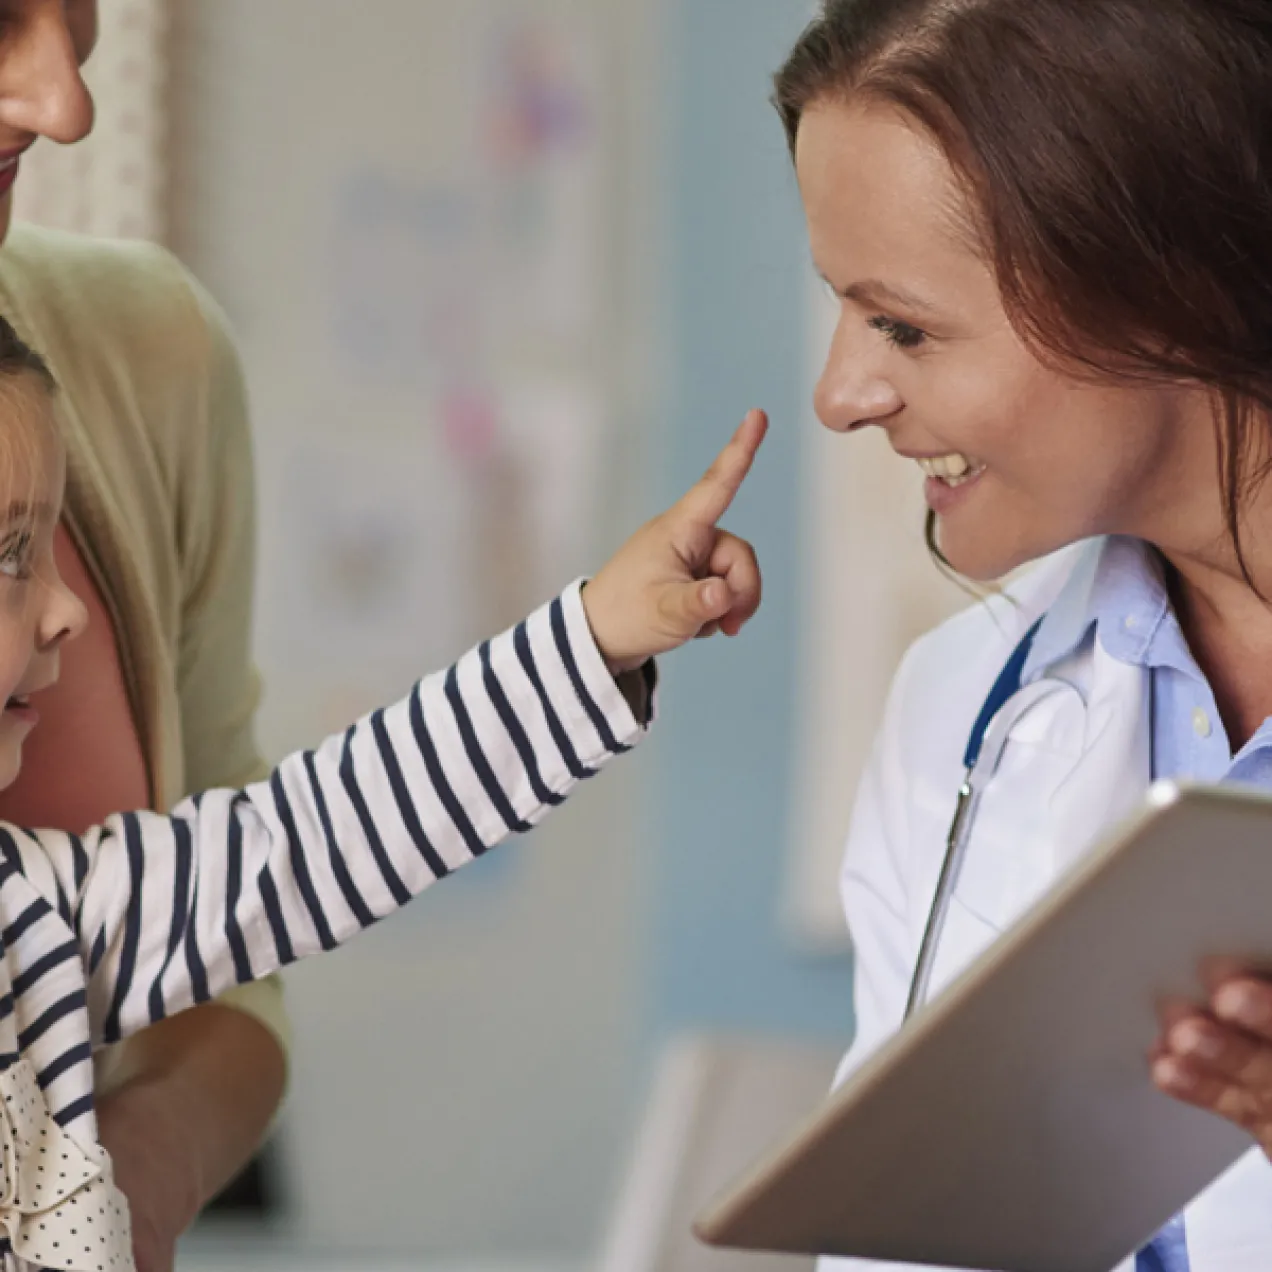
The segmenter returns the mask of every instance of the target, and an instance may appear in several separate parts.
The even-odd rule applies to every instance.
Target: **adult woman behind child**
[[[252,735],[258,688],[248,645],[254,564],[253,479],[248,423],[238,363],[219,310],[170,256],[152,246],[106,243],[9,224],[18,152],[38,139],[71,145],[89,134],[94,108],[79,70],[97,39],[96,0],[0,0],[0,310],[45,354],[60,384],[59,406],[69,451],[66,513],[56,543],[58,566],[90,612],[88,632],[64,651],[62,683],[40,698],[41,724],[29,741],[22,777],[0,800],[0,818],[76,831],[129,807],[169,808],[190,789],[241,784],[266,772]],[[141,1033],[99,1074],[100,1133],[131,1206],[137,1260],[142,1272],[167,1272],[177,1238],[201,1208],[251,1157],[280,1103],[285,1077],[286,1024],[277,984],[262,981]]]

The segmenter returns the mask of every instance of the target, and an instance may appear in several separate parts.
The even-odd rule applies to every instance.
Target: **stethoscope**
[[[1006,739],[1007,729],[999,730],[988,752],[984,746],[992,723],[1006,703],[1020,692],[1024,668],[1042,619],[1038,619],[1024,635],[999,673],[973,725],[964,754],[965,773],[946,840],[946,849],[905,1007],[905,1020],[925,1000],[934,963],[949,907],[967,850],[979,802],[984,789],[997,767]]]

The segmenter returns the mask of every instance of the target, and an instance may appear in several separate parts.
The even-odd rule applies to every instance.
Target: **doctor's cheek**
[[[1161,1039],[1149,1059],[1155,1085],[1166,1094],[1227,1119],[1252,1135],[1267,1154],[1272,1158],[1272,983],[1265,979],[1246,976],[1222,982],[1211,994],[1208,1011],[1177,1013],[1167,1019]]]

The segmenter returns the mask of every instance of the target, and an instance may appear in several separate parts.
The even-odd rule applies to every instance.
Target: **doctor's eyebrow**
[[[896,306],[901,308],[926,314],[933,314],[937,311],[932,304],[916,294],[903,288],[893,286],[878,279],[860,280],[841,290],[834,285],[825,274],[818,271],[820,277],[835,294],[866,307],[881,307]]]

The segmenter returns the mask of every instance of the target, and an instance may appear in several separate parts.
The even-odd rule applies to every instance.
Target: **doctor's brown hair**
[[[1272,1],[1256,0],[824,0],[822,14],[807,27],[775,80],[775,100],[793,153],[803,112],[814,103],[862,98],[898,107],[934,136],[966,192],[975,240],[994,270],[1008,319],[1039,357],[1093,374],[1202,384],[1215,392],[1218,460],[1228,529],[1249,582],[1240,536],[1242,505],[1272,469]]]

